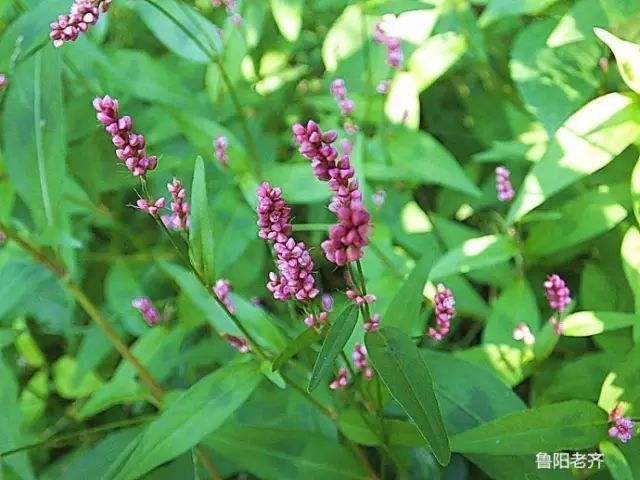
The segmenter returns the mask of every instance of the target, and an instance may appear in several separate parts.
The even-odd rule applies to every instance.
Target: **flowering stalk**
[[[338,377],[331,382],[329,386],[330,390],[336,390],[344,388],[348,385],[348,371],[346,367],[341,367],[338,374]]]
[[[550,308],[557,312],[557,317],[554,315],[550,317],[549,322],[553,327],[554,331],[558,336],[562,334],[563,330],[563,326],[561,320],[562,315],[565,311],[568,304],[571,303],[570,291],[565,282],[558,274],[549,274],[544,284],[546,297],[548,298]]]
[[[404,58],[401,45],[400,40],[395,37],[390,36],[385,32],[384,23],[382,22],[376,22],[375,29],[373,37],[376,43],[386,46],[386,61],[387,65],[396,70],[401,68]],[[384,95],[388,93],[390,87],[391,81],[386,79],[379,82],[376,88],[377,92]]]
[[[434,298],[435,307],[434,310],[437,324],[437,328],[430,327],[428,333],[431,337],[439,341],[450,331],[450,319],[456,314],[455,305],[455,300],[450,289],[446,288],[443,284],[437,284],[437,292]]]
[[[231,292],[230,282],[226,279],[219,279],[213,287],[213,291],[216,296],[225,307],[228,312],[234,314],[236,311],[235,307],[229,296]]]
[[[107,12],[112,0],[75,0],[69,13],[58,16],[58,20],[50,24],[51,31],[50,38],[56,48],[61,47],[66,41],[76,41],[81,32],[85,32],[93,25],[97,23],[101,14]]]
[[[135,176],[141,177],[145,176],[148,171],[156,168],[158,159],[154,156],[148,156],[145,151],[145,137],[132,132],[133,123],[130,116],[119,117],[119,102],[108,95],[104,97],[94,99],[93,106],[97,113],[97,119],[105,126],[105,130],[112,136],[112,141],[116,149],[116,155]]]
[[[503,202],[512,200],[515,195],[512,185],[509,178],[511,173],[508,169],[502,166],[498,166],[495,171],[496,175],[496,187],[498,195],[498,199]]]
[[[221,333],[221,337],[228,341],[229,344],[243,354],[249,352],[250,348],[246,339],[240,338],[230,334],[226,333]]]
[[[151,301],[148,297],[141,297],[135,298],[132,302],[132,306],[138,310],[141,314],[143,318],[149,326],[155,326],[159,321],[159,313],[154,307]]]
[[[359,260],[363,255],[363,247],[369,243],[370,215],[364,204],[358,182],[348,154],[344,154],[339,160],[337,151],[332,145],[338,137],[335,131],[322,132],[318,124],[314,120],[309,120],[306,127],[301,124],[295,124],[292,128],[300,153],[311,161],[313,172],[319,180],[328,182],[329,187],[335,194],[328,209],[336,214],[339,224],[330,228],[329,239],[321,244],[327,260],[341,266]]]
[[[370,378],[374,375],[374,371],[368,366],[367,354],[367,350],[365,346],[359,342],[354,345],[354,350],[352,355],[355,367],[360,370],[365,374],[365,377]]]
[[[190,219],[188,214],[190,210],[190,205],[185,200],[187,193],[180,180],[174,177],[172,183],[167,184],[167,189],[172,198],[171,207],[172,214],[162,216],[161,219],[164,225],[168,228],[174,230],[187,230],[190,225]]]

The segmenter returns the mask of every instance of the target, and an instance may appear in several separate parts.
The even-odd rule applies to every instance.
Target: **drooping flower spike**
[[[551,308],[559,313],[563,313],[569,303],[571,303],[570,291],[565,282],[558,274],[552,274],[547,276],[544,286],[546,290],[546,296],[549,302]]]
[[[496,186],[498,197],[500,201],[504,202],[512,200],[515,195],[512,185],[510,181],[510,171],[506,168],[502,166],[498,166],[495,171],[496,175]]]
[[[146,323],[151,326],[156,325],[159,321],[160,317],[158,312],[153,306],[151,300],[147,297],[137,297],[132,302],[132,306],[138,310],[141,314]]]
[[[136,134],[132,132],[133,123],[130,116],[119,117],[119,108],[118,101],[108,96],[101,98],[96,98],[93,102],[93,106],[97,113],[97,119],[105,126],[105,130],[112,136],[112,141],[116,149],[116,155],[135,176],[145,176],[149,170],[155,169],[157,165],[157,158],[154,156],[147,156],[145,149],[146,142],[143,135]]]
[[[622,416],[621,414],[622,406],[619,404],[609,415],[609,421],[614,424],[609,428],[608,433],[610,437],[619,439],[621,442],[626,443],[631,439],[634,434],[635,421],[629,417]]]
[[[443,284],[437,284],[437,292],[434,298],[435,307],[434,311],[437,324],[437,328],[429,327],[428,334],[433,338],[440,341],[450,331],[450,319],[456,314],[455,305],[455,300],[450,289],[446,288]]]
[[[291,211],[282,198],[280,188],[272,188],[267,181],[257,188],[258,205],[256,209],[258,216],[259,236],[264,239],[274,241],[274,249],[277,256],[276,264],[280,275],[274,272],[270,273],[267,287],[272,293],[275,299],[284,301],[293,298],[302,301],[308,301],[314,298],[320,293],[316,287],[313,272],[314,264],[304,242],[298,242],[290,236],[292,229],[289,219]]]
[[[339,371],[338,377],[330,383],[329,388],[332,390],[336,390],[344,388],[348,385],[348,371],[345,367],[341,367]]]
[[[217,298],[222,302],[229,313],[234,314],[236,311],[235,307],[229,296],[231,292],[231,288],[230,283],[227,279],[218,279],[212,289]]]
[[[221,333],[221,337],[228,341],[231,346],[238,350],[241,354],[247,353],[251,350],[246,339],[237,337],[233,335],[226,333]]]
[[[365,346],[359,342],[354,345],[354,350],[352,355],[355,367],[363,372],[368,379],[374,375],[374,371],[369,367],[367,357],[367,351]]]
[[[321,243],[326,258],[331,262],[341,266],[359,260],[363,255],[363,249],[368,243],[371,217],[362,200],[362,195],[348,153],[339,158],[338,151],[332,145],[338,137],[335,131],[323,132],[315,121],[311,120],[304,126],[300,124],[294,124],[292,128],[295,140],[302,155],[311,160],[313,172],[319,180],[328,182],[329,188],[334,192],[334,196],[329,206],[329,210],[335,213],[340,223],[330,228],[329,239]]]
[[[164,215],[160,218],[166,227],[173,230],[187,230],[190,225],[190,220],[189,216],[190,206],[185,200],[187,193],[180,180],[175,177],[171,183],[167,184],[167,191],[171,194],[172,200],[170,207],[172,212],[171,215]]]
[[[75,41],[79,37],[80,33],[85,32],[93,25],[97,24],[99,18],[102,13],[106,13],[111,3],[111,0],[75,0],[71,7],[69,14],[59,15],[57,21],[50,23],[50,38],[53,42],[55,47],[58,48],[68,41]]]

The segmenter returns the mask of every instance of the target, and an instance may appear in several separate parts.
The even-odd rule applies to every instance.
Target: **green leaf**
[[[205,439],[205,444],[216,453],[232,461],[259,478],[277,478],[327,480],[364,480],[368,477],[349,450],[333,439],[324,438],[320,433],[274,426],[246,425],[238,423],[230,423]]]
[[[363,36],[359,28],[354,28],[354,25],[360,25],[361,19],[361,11],[358,5],[349,5],[342,13],[326,33],[322,47],[322,58],[327,71],[332,72],[336,71],[341,61],[354,55],[363,45]]]
[[[214,238],[208,208],[207,190],[204,165],[202,157],[198,157],[195,164],[191,194],[191,224],[189,230],[189,253],[190,259],[196,269],[204,279],[208,285],[213,285],[215,279],[214,266]]]
[[[362,3],[362,11],[368,15],[379,16],[392,13],[392,14],[397,15],[409,11],[433,9],[435,7],[430,0],[368,0]]]
[[[573,337],[581,337],[595,335],[608,331],[624,328],[636,325],[640,325],[640,315],[636,315],[627,313],[583,311],[571,314],[562,321],[563,329],[563,335]]]
[[[633,204],[633,208],[637,223],[640,223],[640,158],[639,158],[632,172],[631,177],[631,195]]]
[[[371,426],[375,426],[379,425],[379,420],[365,413],[352,409],[348,409],[341,412],[338,421],[338,426],[341,432],[349,439],[359,444],[369,446],[378,446],[382,445],[379,435],[375,433],[371,430]],[[385,430],[390,444],[416,448],[424,446],[424,439],[414,424],[403,420],[387,419],[385,422]]]
[[[415,266],[408,278],[406,279],[392,300],[387,310],[383,320],[383,324],[389,326],[393,326],[405,332],[410,334],[419,320],[423,302],[423,289],[428,279],[430,271],[434,261],[434,257],[429,253],[425,253]]]
[[[437,279],[460,273],[464,273],[502,263],[510,259],[516,255],[518,251],[517,247],[513,239],[505,236],[491,235],[480,237],[465,241],[460,247],[451,250],[440,259],[433,267],[430,274],[430,278]]]
[[[287,344],[283,351],[277,356],[273,363],[272,368],[274,372],[279,370],[292,358],[307,347],[311,345],[322,338],[322,334],[317,331],[313,328],[307,328]]]
[[[51,273],[39,265],[29,261],[19,260],[14,260],[6,263],[0,267],[0,319],[4,319],[11,310],[29,302],[33,293],[47,280],[51,278]]]
[[[633,293],[635,305],[635,311],[640,313],[640,230],[632,225],[627,231],[624,236],[621,246],[621,256],[623,269],[628,283]]]
[[[432,36],[421,46],[413,52],[408,62],[408,66],[410,73],[414,76],[418,88],[418,92],[422,92],[430,86],[450,69],[464,54],[467,50],[468,46],[464,35],[453,32],[448,32]]]
[[[65,220],[65,210],[63,206],[63,184],[66,173],[65,161],[66,153],[65,112],[62,95],[60,56],[55,52],[53,47],[49,46],[35,54],[19,66],[16,70],[7,94],[4,116],[4,141],[7,166],[12,183],[19,196],[29,207],[31,215],[40,230],[61,235]]]
[[[393,327],[385,327],[377,331],[368,332],[365,337],[366,347],[374,367],[393,396],[416,425],[427,444],[440,464],[445,465],[449,464],[451,452],[447,435],[428,366],[421,356],[419,351],[410,338],[403,332]]]
[[[594,31],[598,38],[606,44],[612,51],[616,59],[617,66],[624,81],[635,93],[640,93],[640,45],[623,40],[603,29],[595,28]]]
[[[520,30],[514,41],[510,66],[511,77],[527,108],[542,123],[549,134],[554,134],[567,118],[583,105],[595,92],[600,82],[600,75],[595,66],[600,58],[602,49],[595,38],[587,40],[554,47],[548,45],[548,40],[554,31],[557,22],[552,17],[543,21],[533,22]]]
[[[548,198],[584,177],[600,169],[609,163],[640,135],[640,104],[632,97],[617,93],[609,93],[590,102],[568,119],[555,135],[542,159],[531,168],[518,192],[506,219],[509,224],[521,219],[524,215],[545,202]]]
[[[610,441],[604,441],[599,443],[599,450],[604,456],[606,466],[614,480],[634,480],[634,475],[628,462],[624,455],[616,445]]]
[[[264,178],[274,186],[281,187],[286,203],[297,204],[304,204],[315,203],[326,200],[331,196],[331,192],[323,182],[319,182],[313,175],[308,163],[297,163],[293,164],[273,163],[264,171]],[[255,197],[255,189],[253,185],[251,187],[253,197]]]
[[[320,382],[329,375],[338,356],[339,356],[350,337],[357,323],[359,311],[357,306],[352,302],[342,311],[330,327],[321,349],[317,357],[311,376],[308,387],[309,392],[313,390],[320,384]]]
[[[56,390],[61,397],[69,399],[73,399],[87,397],[96,391],[104,384],[95,372],[89,372],[82,377],[79,381],[75,381],[75,372],[78,367],[77,362],[73,357],[65,356],[57,360],[53,367],[53,378]]]
[[[131,4],[143,22],[161,43],[174,53],[188,60],[199,63],[206,64],[211,62],[211,58],[217,56],[221,50],[220,42],[215,33],[215,26],[204,17],[190,7],[177,0],[164,0],[160,2],[153,0],[131,2]]]
[[[237,408],[241,406],[257,386],[262,377],[255,363],[249,363],[228,365],[210,374],[199,381],[173,401],[163,414],[149,426],[142,435],[139,442],[122,468],[114,478],[121,480],[139,477],[156,467],[178,456],[193,447],[207,435],[220,426]]]
[[[271,8],[274,19],[278,28],[282,34],[288,41],[293,42],[297,40],[300,34],[302,23],[302,16],[305,0],[270,0]]]
[[[437,184],[476,197],[480,197],[480,192],[476,185],[469,179],[465,171],[451,153],[430,135],[423,131],[412,131],[404,129],[395,129],[388,131],[384,140],[384,144],[390,159],[390,164],[368,162],[365,166],[367,179],[385,182],[406,181],[412,184]]]
[[[622,404],[623,408],[623,414],[626,416],[637,417],[640,413],[640,369],[637,368],[640,363],[640,345],[636,345],[626,356],[622,362],[608,375],[603,384],[598,402],[598,405],[607,412],[611,412],[618,404]]]
[[[508,16],[525,15],[535,15],[540,13],[558,1],[559,0],[490,0],[482,14],[479,23],[483,28],[488,26],[497,20]]]
[[[560,218],[537,222],[530,230],[525,243],[526,254],[531,257],[539,257],[553,254],[588,240],[613,228],[627,216],[627,210],[623,204],[624,200],[618,195],[611,192],[591,191],[559,207]]]
[[[594,447],[607,436],[607,414],[594,403],[580,400],[575,400],[540,407],[510,414],[453,436],[451,440],[452,450],[461,453],[472,453],[516,455],[534,454],[541,451],[580,450]]]

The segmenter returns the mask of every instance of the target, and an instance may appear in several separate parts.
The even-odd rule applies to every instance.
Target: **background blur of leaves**
[[[610,411],[622,398],[631,416],[640,417],[638,362],[640,317],[630,314],[624,322],[607,321],[607,313],[640,313],[640,172],[637,143],[640,136],[640,54],[615,42],[640,43],[640,4],[635,0],[361,0],[245,0],[237,3],[243,22],[234,26],[223,8],[214,9],[207,0],[180,3],[168,0],[159,3],[189,19],[196,35],[219,54],[247,114],[265,178],[283,188],[285,199],[294,206],[295,223],[332,223],[326,204],[329,194],[291,144],[290,124],[315,117],[325,129],[342,125],[328,84],[342,77],[356,105],[357,149],[353,159],[376,227],[364,261],[370,291],[375,291],[382,316],[419,257],[430,256],[433,267],[424,294],[431,298],[435,282],[443,281],[455,294],[459,314],[446,344],[423,342],[437,390],[454,399],[440,402],[450,435],[516,411],[569,400],[584,400]],[[10,86],[1,98],[0,217],[55,253],[155,375],[173,391],[185,390],[208,372],[234,361],[235,351],[205,328],[226,320],[185,277],[174,251],[150,218],[131,208],[138,185],[117,161],[111,144],[95,120],[91,99],[107,93],[117,99],[160,162],[149,178],[151,191],[161,192],[174,175],[189,185],[197,155],[205,159],[210,216],[214,227],[216,276],[231,279],[237,303],[276,352],[305,327],[301,320],[290,322],[286,308],[273,302],[264,286],[272,259],[256,233],[253,190],[258,181],[238,115],[215,64],[183,32],[143,0],[117,0],[90,33],[56,51],[47,41],[48,23],[70,8],[70,0],[3,0],[0,4],[0,72],[7,72]],[[151,414],[144,388],[51,274],[9,242],[0,251],[0,453],[44,440],[52,435]],[[223,474],[246,471],[259,478],[363,478],[346,449],[337,443],[338,429],[294,394],[263,380],[244,405],[203,442]],[[103,478],[111,463],[144,427],[136,426],[110,434],[86,434],[66,444],[7,456],[0,467],[7,478]],[[429,452],[400,438],[402,456],[420,478],[539,478],[531,455],[457,454],[448,468],[439,467]],[[561,273],[573,291],[572,311],[600,311],[603,329],[561,337],[554,349],[542,281],[551,272]],[[372,40],[373,25],[386,13],[396,14],[389,31],[401,39],[406,60],[386,97],[374,93],[377,82],[388,77],[384,48]],[[320,247],[324,230],[299,234],[310,246],[326,292],[343,287],[343,280],[323,261]],[[640,441],[619,447],[623,465],[616,473],[603,470],[592,478],[640,478]],[[145,294],[167,312],[168,320],[151,331],[130,304],[133,297]],[[496,199],[494,168],[506,164],[518,195],[510,208]],[[144,478],[192,478],[194,463],[188,452]],[[511,331],[525,321],[542,344],[533,362]],[[212,139],[220,133],[229,137],[229,169],[214,160]],[[340,432],[358,441],[357,419],[346,416]],[[39,97],[44,125],[34,125],[34,100]],[[381,207],[374,206],[370,196],[381,189],[387,194]],[[408,334],[424,334],[423,323],[405,326]],[[523,241],[516,243],[508,231],[515,224]],[[568,472],[557,471],[540,478],[567,478]],[[251,297],[260,297],[265,309],[251,306]],[[609,46],[626,72],[623,79]],[[359,328],[348,344],[363,340]],[[585,320],[589,328],[597,323],[596,315]]]

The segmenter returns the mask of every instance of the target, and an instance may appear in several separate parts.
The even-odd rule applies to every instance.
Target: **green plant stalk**
[[[200,48],[218,68],[240,121],[250,155],[252,156],[255,168],[255,174],[258,179],[262,178],[262,173],[261,160],[257,150],[255,142],[249,128],[247,117],[243,109],[234,86],[227,73],[221,58],[213,52],[196,37],[191,30],[187,28],[165,9],[152,0],[144,0],[149,4],[155,8],[172,21],[181,31],[197,44]]]
[[[10,239],[42,265],[51,271],[67,289],[89,317],[93,320],[104,333],[122,357],[130,363],[142,381],[147,387],[156,401],[160,403],[166,393],[160,384],[142,364],[121,339],[111,325],[89,298],[79,285],[68,276],[63,267],[50,258],[36,246],[30,243],[0,221],[0,230]],[[212,480],[222,480],[202,449],[197,448],[196,452],[207,469]]]

